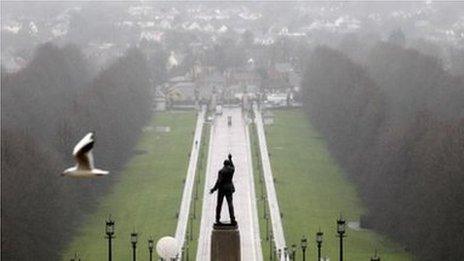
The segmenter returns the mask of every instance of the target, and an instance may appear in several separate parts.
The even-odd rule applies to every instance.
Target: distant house
[[[228,89],[233,93],[252,93],[256,92],[261,84],[261,77],[254,71],[250,71],[242,69],[233,69],[227,72],[227,81],[226,85],[230,88]]]
[[[286,106],[289,98],[289,94],[287,93],[271,93],[267,95],[267,100],[271,105],[280,107],[281,106]]]
[[[195,84],[192,82],[181,82],[174,85],[173,88],[180,93],[180,100],[185,101],[194,101],[195,99]]]
[[[183,76],[177,76],[172,78],[168,82],[165,87],[165,93],[167,96],[166,98],[173,102],[178,102],[195,101],[195,83],[191,81],[189,77]]]
[[[228,84],[231,85],[252,85],[259,86],[260,82],[261,82],[261,78],[256,72],[252,71],[241,70],[233,69],[235,70],[231,70],[228,74]]]
[[[217,72],[217,68],[214,66],[208,65],[204,65],[198,62],[195,62],[194,66],[193,66],[191,74],[195,79],[207,76],[213,74]]]
[[[155,92],[154,99],[154,110],[157,111],[165,111],[166,109],[166,96],[161,90],[157,89]]]

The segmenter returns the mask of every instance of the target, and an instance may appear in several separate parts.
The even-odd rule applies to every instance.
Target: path
[[[178,253],[181,253],[181,248],[184,242],[189,218],[189,214],[190,206],[192,199],[192,195],[195,178],[200,147],[202,135],[202,131],[204,122],[205,108],[203,108],[198,114],[194,137],[192,144],[192,149],[190,154],[190,158],[184,187],[179,213],[177,226],[176,230],[175,237],[179,243],[179,249]]]
[[[283,250],[286,245],[285,240],[282,224],[281,218],[280,211],[276,194],[274,183],[266,140],[262,117],[260,111],[254,108],[255,116],[255,120],[257,131],[258,136],[261,159],[264,176],[265,183],[267,195],[268,205],[270,212],[272,227],[274,238],[275,245],[277,250],[281,249],[283,254]],[[285,260],[284,255],[282,255],[280,260]]]
[[[236,189],[234,196],[234,203],[236,219],[239,225],[241,246],[241,260],[252,261],[263,261],[261,246],[257,209],[254,187],[250,146],[248,128],[243,119],[240,108],[224,108],[222,116],[216,116],[211,131],[210,143],[205,184],[200,230],[196,260],[206,261],[210,260],[210,246],[211,232],[215,217],[215,209],[217,196],[216,193],[210,196],[209,191],[213,186],[217,178],[217,172],[221,167],[229,152],[233,155],[233,159],[236,169],[234,177],[234,182]],[[227,223],[229,219],[226,200],[224,200],[222,211],[222,220]],[[232,116],[232,126],[228,126],[227,121],[227,116]]]

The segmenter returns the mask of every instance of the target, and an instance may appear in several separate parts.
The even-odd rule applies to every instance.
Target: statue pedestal
[[[220,225],[214,224],[211,239],[211,261],[241,261],[240,238],[240,234],[237,225],[222,224]]]

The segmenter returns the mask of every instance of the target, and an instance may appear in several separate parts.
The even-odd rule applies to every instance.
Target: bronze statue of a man
[[[214,187],[210,191],[211,194],[218,190],[217,198],[216,215],[216,224],[220,224],[220,216],[224,197],[226,197],[227,202],[229,211],[230,219],[232,226],[237,224],[234,214],[233,199],[233,193],[235,192],[235,188],[232,181],[235,169],[232,159],[232,155],[230,153],[227,159],[223,162],[224,166],[218,173],[218,178]]]

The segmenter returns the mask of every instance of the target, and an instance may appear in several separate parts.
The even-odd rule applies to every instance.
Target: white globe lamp
[[[156,250],[159,256],[165,260],[171,260],[176,258],[178,254],[178,243],[176,239],[172,237],[168,236],[165,236],[158,240],[157,244],[156,245]]]

